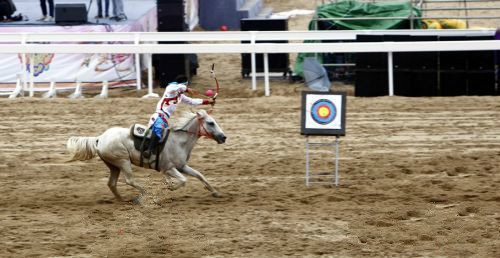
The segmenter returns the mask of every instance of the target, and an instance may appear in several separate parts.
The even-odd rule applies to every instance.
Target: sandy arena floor
[[[112,90],[108,99],[90,98],[96,93],[86,92],[87,99],[74,100],[61,97],[50,100],[39,98],[0,99],[0,181],[0,257],[287,257],[500,257],[500,96],[492,97],[405,98],[398,97],[354,98],[351,86],[335,85],[335,89],[347,91],[347,135],[341,138],[340,187],[319,186],[305,187],[305,137],[300,135],[300,92],[306,88],[302,84],[276,79],[271,82],[272,97],[263,97],[262,80],[256,93],[250,90],[250,80],[240,78],[240,55],[200,55],[200,68],[193,84],[198,91],[213,85],[208,70],[215,61],[222,89],[213,115],[228,136],[227,142],[221,146],[208,139],[200,139],[189,164],[201,172],[224,196],[213,198],[198,180],[191,177],[184,188],[171,192],[162,184],[163,177],[155,171],[134,167],[136,178],[148,191],[141,205],[116,201],[107,186],[109,171],[99,158],[83,162],[70,162],[65,143],[70,136],[96,136],[113,126],[128,127],[133,123],[146,123],[158,99],[141,99],[146,91]],[[332,169],[332,157],[322,148],[312,162],[317,171]],[[278,12],[294,8],[313,9],[309,1],[273,1]],[[138,193],[120,177],[118,189],[125,197],[134,197]],[[299,17],[291,20],[291,29],[303,24],[311,17]],[[177,114],[190,109],[182,106]]]
[[[500,97],[411,98],[395,97],[365,98],[347,97],[347,136],[341,139],[340,187],[318,186],[306,188],[304,182],[305,138],[299,134],[299,93],[266,97],[234,97],[222,94],[214,115],[229,137],[226,144],[218,145],[209,139],[201,139],[194,151],[190,165],[204,173],[208,180],[223,194],[223,198],[213,198],[196,179],[190,178],[186,187],[174,192],[167,191],[158,172],[135,167],[136,176],[148,192],[142,205],[115,201],[107,186],[108,169],[98,158],[85,162],[67,162],[70,158],[65,149],[65,142],[69,136],[96,136],[112,125],[126,127],[135,122],[144,123],[156,100],[131,97],[73,100],[61,98],[52,100],[34,99],[1,100],[0,175],[4,186],[0,190],[1,245],[0,257],[42,256],[110,257],[166,255],[172,257],[200,257],[204,256],[255,257],[340,255],[354,257],[394,256],[499,257],[500,183]],[[331,168],[330,157],[322,151],[312,165],[319,170]],[[124,196],[133,197],[137,192],[125,184],[121,176],[118,189]]]

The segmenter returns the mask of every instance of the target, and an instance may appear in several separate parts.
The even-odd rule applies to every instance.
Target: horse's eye
[[[216,124],[213,122],[207,122],[207,125],[209,126],[213,126]]]

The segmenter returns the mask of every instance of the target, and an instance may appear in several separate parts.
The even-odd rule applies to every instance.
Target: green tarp
[[[353,18],[360,17],[364,18],[369,17],[400,17],[395,19],[359,20],[342,20],[320,21],[317,25],[314,19],[309,24],[309,30],[314,30],[318,29],[325,30],[371,30],[406,29],[410,29],[410,20],[400,18],[403,17],[421,17],[421,10],[412,6],[411,2],[397,2],[371,3],[359,2],[352,0],[345,0],[319,6],[317,9],[317,18]],[[307,56],[314,56],[314,54],[304,54],[300,53],[297,58],[294,71],[298,75],[303,77],[302,68],[303,59]],[[421,19],[413,20],[413,29],[421,29]]]

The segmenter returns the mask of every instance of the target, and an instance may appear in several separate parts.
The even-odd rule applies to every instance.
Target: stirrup
[[[143,157],[148,158],[149,159],[152,155],[152,151],[147,151],[149,150],[143,152]]]

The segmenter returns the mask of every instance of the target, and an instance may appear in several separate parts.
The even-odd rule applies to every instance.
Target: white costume
[[[167,120],[174,112],[178,104],[182,102],[186,103],[190,105],[197,105],[206,104],[206,100],[200,99],[190,98],[181,93],[187,92],[188,87],[184,84],[171,83],[166,87],[163,95],[158,102],[156,107],[156,111],[150,118],[148,126],[150,127],[160,115],[165,115]]]

